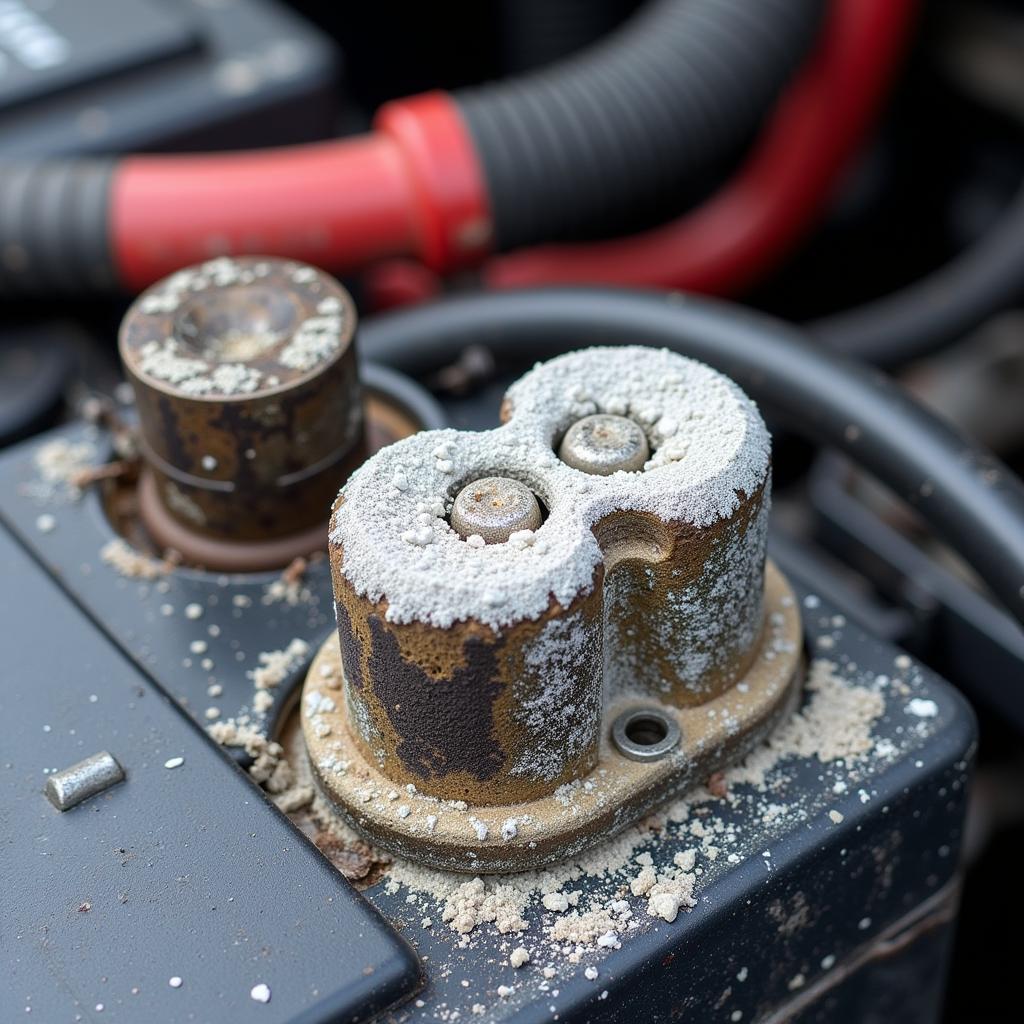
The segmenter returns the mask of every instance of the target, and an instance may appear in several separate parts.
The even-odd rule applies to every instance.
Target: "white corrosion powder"
[[[247,673],[257,689],[266,689],[275,687],[285,680],[299,667],[309,650],[309,644],[300,638],[293,638],[286,648],[259,653],[258,657],[259,667]]]
[[[851,685],[843,679],[836,664],[819,658],[811,664],[805,686],[811,698],[803,709],[784,721],[760,748],[751,753],[744,763],[729,773],[733,781],[763,786],[767,773],[773,769],[781,756],[816,757],[824,763],[853,758],[867,753],[872,747],[870,725],[883,713],[885,702],[882,693],[875,689]]]
[[[592,735],[592,723],[600,715],[600,693],[589,690],[576,700],[572,699],[580,675],[589,678],[597,674],[602,654],[601,621],[594,621],[588,628],[580,611],[571,616],[551,619],[524,651],[524,671],[514,684],[514,720],[524,728],[525,736],[521,756],[508,768],[511,775],[550,780],[562,773],[566,765],[582,754]]]
[[[509,960],[510,964],[513,968],[519,968],[529,962],[530,958],[529,950],[521,946],[515,949],[510,956]]]
[[[288,368],[307,371],[330,359],[340,348],[343,323],[341,302],[333,297],[327,297],[318,304],[318,315],[307,318],[296,330],[287,346],[283,348],[278,357],[279,362]]]
[[[547,911],[543,930],[551,945],[547,952],[578,962],[584,950],[616,945],[624,934],[642,926],[644,917],[670,922],[680,913],[694,907],[701,876],[740,862],[744,839],[734,826],[713,813],[716,800],[749,802],[752,814],[763,823],[785,828],[813,813],[789,792],[785,766],[792,757],[815,757],[825,765],[835,765],[851,783],[863,777],[867,757],[878,757],[870,733],[885,706],[881,683],[858,684],[829,662],[816,660],[809,670],[807,703],[743,763],[723,773],[714,794],[701,787],[589,851],[550,868],[522,874],[474,878],[428,869],[398,858],[387,868],[391,887],[403,886],[418,897],[438,900],[442,920],[466,941],[479,926],[490,925],[502,935],[524,932],[533,906]],[[660,864],[647,848],[653,830],[684,838],[688,845]],[[329,813],[321,825],[347,841],[355,841],[354,834]],[[584,876],[601,883],[586,896],[571,883]],[[642,917],[623,892],[641,900]]]
[[[314,798],[314,786],[304,777],[299,778],[284,755],[284,749],[279,743],[270,740],[251,725],[230,719],[209,726],[207,731],[213,740],[224,747],[243,749],[254,760],[248,770],[251,777],[271,795],[279,808],[285,813],[289,813],[309,804]]]
[[[250,989],[250,996],[253,1000],[264,1004],[269,1002],[271,998],[271,989],[264,983],[259,983]]]
[[[18,491],[39,504],[63,503],[81,498],[82,491],[79,482],[80,475],[94,465],[99,459],[99,451],[90,441],[73,442],[62,437],[40,444],[33,452],[33,462],[38,478],[20,486]]]
[[[113,538],[100,549],[100,559],[120,575],[130,578],[152,580],[164,576],[173,569],[174,561],[169,559],[158,560],[150,557],[132,547],[123,538]]]
[[[331,542],[344,548],[343,573],[358,593],[372,601],[387,600],[389,621],[427,623],[443,628],[471,618],[496,628],[542,615],[552,596],[564,607],[590,586],[602,555],[591,526],[615,510],[628,509],[651,513],[663,521],[680,521],[707,528],[738,508],[737,491],[750,495],[765,482],[769,464],[769,437],[756,407],[733,382],[702,364],[666,351],[624,347],[591,349],[566,355],[534,368],[508,391],[513,419],[502,428],[479,434],[451,431],[422,432],[386,448],[358,470],[343,490],[344,500],[333,518]],[[528,544],[472,545],[461,540],[444,519],[460,483],[496,473],[516,478],[535,491],[548,509],[548,517]],[[621,472],[605,477],[584,474],[562,463],[553,447],[572,421],[599,412],[627,415],[644,428],[654,454],[642,473]]]
[[[308,372],[334,358],[340,350],[345,321],[343,303],[330,294],[319,301],[315,314],[302,321],[289,336],[283,332],[229,330],[205,346],[185,345],[173,337],[150,341],[140,348],[139,371],[148,377],[171,384],[182,393],[195,396],[251,394],[263,388],[272,389],[280,384],[279,378],[248,365],[246,361],[258,359],[290,369]],[[210,289],[250,285],[269,274],[272,265],[264,261],[238,261],[224,257],[176,273],[154,286],[139,299],[138,307],[143,315],[159,315],[177,312],[192,296]],[[317,281],[315,269],[292,261],[286,265],[294,282],[304,284]]]
[[[97,456],[97,450],[92,444],[86,441],[74,443],[64,439],[56,439],[40,445],[33,454],[33,460],[41,479],[48,483],[61,483],[71,485],[74,477],[92,465]]]
[[[938,714],[938,705],[933,700],[920,698],[913,698],[907,705],[905,709],[906,713],[917,717],[926,718],[936,717]]]
[[[216,740],[246,747],[257,760],[252,769],[281,807],[310,805],[308,821],[331,840],[332,849],[349,851],[358,863],[384,872],[384,891],[417,907],[416,916],[424,929],[449,931],[453,964],[459,949],[494,939],[479,937],[482,930],[523,937],[502,946],[508,956],[521,947],[545,978],[556,977],[553,962],[588,963],[604,949],[618,948],[635,932],[654,926],[673,927],[672,919],[692,908],[709,882],[745,859],[763,853],[766,834],[778,836],[818,818],[832,821],[836,786],[852,794],[890,764],[896,748],[885,754],[871,733],[875,722],[885,711],[885,694],[892,692],[901,709],[914,692],[906,682],[818,660],[810,666],[805,705],[739,766],[719,773],[710,781],[593,848],[541,871],[480,878],[429,869],[376,850],[354,832],[312,788],[309,763],[301,757],[290,770],[279,745],[231,722],[210,728]],[[792,787],[795,758],[815,758],[821,763],[820,788]],[[472,818],[472,811],[462,802],[447,802],[437,812]],[[567,792],[566,814],[573,813],[573,792]],[[387,794],[400,810],[399,792]],[[588,884],[574,889],[574,883],[585,877]],[[353,879],[367,877],[366,866]]]

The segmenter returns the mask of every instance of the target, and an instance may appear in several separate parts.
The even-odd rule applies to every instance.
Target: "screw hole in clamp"
[[[612,739],[619,752],[631,760],[647,762],[661,759],[679,744],[682,733],[673,717],[660,709],[651,707],[640,707],[627,710],[616,717],[612,727]]]

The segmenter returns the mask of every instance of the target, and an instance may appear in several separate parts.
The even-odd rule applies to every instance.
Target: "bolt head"
[[[619,471],[634,472],[642,470],[650,455],[649,446],[643,429],[630,418],[608,414],[594,414],[579,420],[573,424],[566,433],[559,448],[559,457],[566,463],[576,469],[589,474],[607,476]]]
[[[541,525],[542,517],[539,504],[533,492],[519,481],[503,477],[486,477],[473,482],[463,488],[455,498],[450,519],[451,527],[464,539],[477,534],[488,544],[505,543],[513,533],[524,530],[535,530]]]

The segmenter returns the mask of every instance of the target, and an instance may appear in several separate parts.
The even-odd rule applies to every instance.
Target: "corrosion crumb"
[[[313,838],[313,842],[323,855],[350,881],[362,881],[368,879],[373,871],[378,876],[390,860],[364,842],[358,841],[348,843],[327,831],[320,831]]]
[[[72,487],[78,490],[84,490],[96,482],[108,479],[115,479],[127,475],[135,469],[134,465],[126,460],[117,460],[105,464],[86,467],[74,472],[68,480]]]
[[[509,959],[510,965],[514,968],[520,968],[530,961],[530,955],[528,951],[525,947],[517,947],[511,954]]]
[[[308,562],[306,558],[302,557],[296,557],[286,568],[282,573],[282,579],[286,585],[292,585],[296,584],[301,580],[308,568]]]
[[[100,551],[100,559],[120,575],[130,578],[153,580],[166,575],[175,567],[176,561],[170,557],[159,559],[153,558],[135,549],[121,538],[117,537],[106,543]]]
[[[711,794],[718,798],[725,798],[728,794],[728,787],[724,771],[717,771],[710,776],[706,783],[706,787]]]

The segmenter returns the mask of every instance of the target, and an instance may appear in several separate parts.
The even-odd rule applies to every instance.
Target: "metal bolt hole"
[[[662,721],[646,717],[630,722],[626,729],[626,735],[632,742],[644,746],[652,746],[664,740],[667,734],[667,729]]]
[[[662,758],[678,745],[681,738],[681,732],[675,720],[668,713],[656,708],[634,708],[619,715],[613,724],[612,738],[615,745],[625,757],[638,761],[654,761]]]

